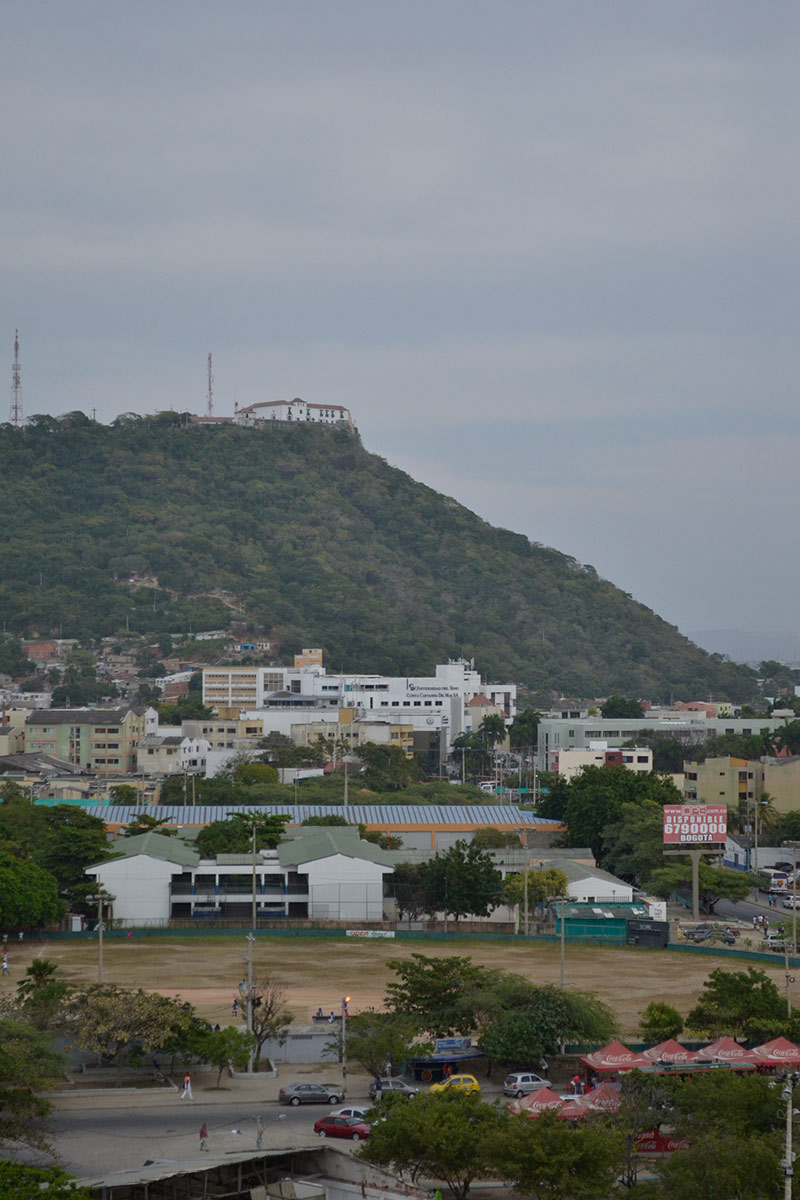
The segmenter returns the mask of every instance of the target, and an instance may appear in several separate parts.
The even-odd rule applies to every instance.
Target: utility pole
[[[248,1033],[253,1035],[253,965],[254,933],[247,934],[248,952],[246,957],[247,969],[246,1025]],[[253,1071],[254,1053],[251,1049],[247,1072],[251,1075]]]
[[[560,986],[563,992],[565,984],[565,901],[562,897],[560,906],[561,912],[560,945]]]
[[[343,1098],[346,1092],[347,1082],[347,1028],[349,996],[345,996],[342,1000],[341,1012],[342,1026],[342,1058]]]
[[[254,819],[252,827],[252,899],[251,930],[254,935],[257,928],[257,854],[256,846],[257,832],[257,826]]]
[[[792,1200],[792,1183],[794,1172],[794,1164],[795,1156],[793,1152],[793,1099],[794,1087],[798,1078],[797,1074],[792,1074],[787,1077],[782,1094],[786,1107],[784,1158],[781,1164],[784,1176],[784,1200]]]

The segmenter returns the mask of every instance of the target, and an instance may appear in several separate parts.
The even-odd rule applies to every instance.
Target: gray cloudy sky
[[[216,410],[294,396],[349,405],[368,448],[497,523],[576,556],[683,628],[795,629],[800,571],[793,534],[800,490],[798,463],[798,6],[786,3],[535,0],[363,0],[138,0],[137,4],[12,0],[4,6],[0,47],[2,188],[0,192],[1,331],[10,365],[15,326],[20,328],[25,413],[81,410],[108,421],[122,411],[205,410],[206,353],[214,352]]]

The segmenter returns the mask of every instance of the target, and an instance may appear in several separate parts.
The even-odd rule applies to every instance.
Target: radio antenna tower
[[[10,413],[10,422],[19,427],[23,422],[21,379],[21,370],[19,358],[19,347],[18,330],[15,330],[14,351],[14,358],[12,366],[12,399]]]
[[[207,415],[209,418],[213,416],[213,382],[212,359],[212,354],[209,352],[207,360],[208,390],[207,388]]]

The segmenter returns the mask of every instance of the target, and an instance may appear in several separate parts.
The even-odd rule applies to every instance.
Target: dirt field
[[[293,937],[258,937],[254,954],[255,972],[268,971],[286,983],[290,1007],[298,1021],[305,1024],[319,1005],[327,1012],[340,1007],[342,996],[351,995],[350,1013],[381,1004],[385,986],[392,974],[386,963],[420,952],[430,957],[469,956],[477,963],[517,972],[538,983],[558,983],[560,967],[559,946],[550,944],[530,945],[463,940],[448,942],[371,941]],[[783,961],[776,957],[774,965],[727,958],[724,953],[712,956],[653,950],[566,946],[566,986],[594,992],[614,1008],[625,1036],[634,1034],[640,1013],[652,999],[666,1000],[684,1015],[695,1001],[709,972],[716,967],[742,971],[749,965],[763,966],[780,987],[784,987]],[[108,939],[104,942],[104,980],[124,986],[150,989],[190,1001],[204,1018],[228,1024],[238,983],[246,976],[246,938],[138,939],[127,941]],[[0,986],[1,991],[13,989],[34,956],[40,955],[57,962],[65,978],[77,982],[97,981],[97,941],[10,944],[9,973]]]

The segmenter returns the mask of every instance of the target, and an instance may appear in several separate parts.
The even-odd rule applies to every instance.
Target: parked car
[[[440,1082],[432,1083],[429,1088],[429,1093],[435,1093],[453,1090],[459,1091],[467,1094],[474,1093],[480,1094],[481,1089],[478,1081],[473,1075],[467,1074],[454,1075],[444,1079]]]
[[[295,1106],[306,1103],[324,1103],[329,1105],[340,1104],[344,1101],[344,1094],[340,1089],[332,1085],[306,1082],[297,1082],[280,1089],[279,1096],[279,1103]]]
[[[515,1072],[508,1075],[504,1080],[503,1089],[503,1094],[513,1096],[518,1099],[524,1096],[538,1091],[548,1086],[548,1081],[538,1074],[531,1072]]]
[[[721,935],[721,940],[723,944],[731,946],[736,945],[737,936],[732,930],[724,930]]]
[[[772,952],[779,953],[783,953],[786,946],[786,940],[783,936],[776,934],[777,935],[768,934],[764,941],[764,947]]]
[[[790,909],[796,907],[800,908],[800,893],[797,897],[792,893],[783,897],[783,907]]]
[[[380,1079],[380,1089],[378,1089],[376,1080],[372,1082],[369,1089],[369,1096],[374,1099],[388,1093],[405,1095],[409,1098],[417,1095],[419,1089],[409,1084],[400,1077],[388,1077]]]
[[[314,1122],[314,1132],[321,1137],[339,1137],[348,1139],[356,1142],[368,1138],[371,1132],[371,1126],[357,1117],[349,1117],[330,1114]]]
[[[329,1115],[330,1116],[359,1118],[362,1121],[366,1115],[367,1109],[360,1107],[344,1107],[333,1110]]]
[[[684,934],[685,938],[696,943],[712,940],[716,931],[712,925],[705,923],[685,930]]]

